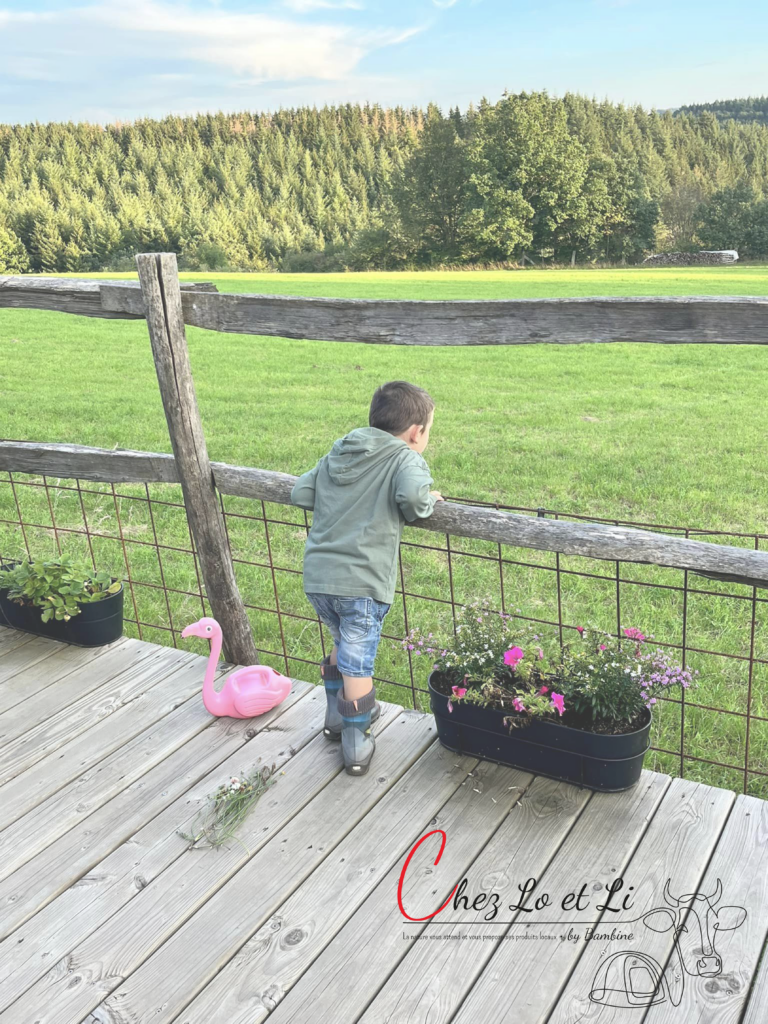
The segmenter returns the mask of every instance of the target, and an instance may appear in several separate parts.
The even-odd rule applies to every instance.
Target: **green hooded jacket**
[[[291,503],[314,512],[304,552],[303,572],[304,592],[353,597],[368,596],[387,604],[393,604],[397,575],[399,545],[405,523],[430,516],[437,500],[428,492],[433,480],[422,456],[392,434],[374,427],[362,427],[354,430],[335,442],[329,454],[320,459],[315,467],[298,478],[291,492]]]

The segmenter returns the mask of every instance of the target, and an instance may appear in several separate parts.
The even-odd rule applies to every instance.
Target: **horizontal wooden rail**
[[[480,539],[515,546],[603,560],[641,563],[688,570],[706,577],[768,588],[768,552],[692,540],[635,528],[540,518],[481,507],[439,502],[430,518],[409,524],[414,527],[457,536]],[[120,483],[172,483],[178,481],[173,455],[122,450],[108,450],[72,445],[0,441],[0,470],[65,478]],[[296,477],[283,473],[213,462],[211,467],[217,489],[223,494],[291,505],[290,494]]]
[[[77,479],[116,483],[178,483],[179,479],[173,455],[120,449],[105,449],[71,444],[0,441],[0,470],[52,476],[67,479]]]
[[[403,345],[450,346],[550,343],[564,344],[610,342],[768,344],[768,298],[747,296],[647,297],[616,297],[441,301],[349,299],[218,293],[213,285],[186,283],[181,286],[184,324],[222,332],[329,341]],[[99,317],[137,319],[144,317],[144,301],[137,282],[45,277],[0,276],[0,307],[39,308]]]
[[[109,282],[102,280],[18,275],[14,276],[0,276],[0,308],[30,308],[112,319],[145,319],[142,299],[140,312],[105,308],[103,287]],[[217,286],[211,282],[193,283],[185,282],[180,287],[185,291],[194,290],[198,292],[217,292]],[[119,282],[129,292],[141,297],[139,281]]]

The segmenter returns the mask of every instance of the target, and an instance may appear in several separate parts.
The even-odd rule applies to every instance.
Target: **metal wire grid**
[[[450,534],[445,534],[445,546],[403,540],[399,557],[400,586],[396,592],[401,604],[406,633],[409,629],[409,598],[449,606],[454,619],[462,603],[455,599],[453,559],[460,557],[498,563],[500,611],[526,621],[556,627],[562,642],[567,630],[576,630],[576,624],[563,622],[562,579],[569,577],[608,581],[615,585],[616,635],[621,633],[621,584],[682,593],[682,643],[654,641],[659,646],[679,651],[684,667],[689,654],[711,655],[747,663],[747,711],[728,710],[687,699],[684,690],[680,698],[664,697],[664,701],[680,706],[680,751],[654,746],[651,750],[678,758],[681,778],[688,760],[731,770],[743,776],[743,792],[747,792],[750,775],[768,779],[768,772],[750,766],[750,735],[753,722],[768,722],[768,718],[752,711],[755,666],[768,664],[768,659],[754,655],[758,606],[768,604],[755,587],[743,587],[745,593],[736,594],[690,586],[688,571],[684,571],[683,586],[624,578],[620,561],[613,562],[613,572],[606,574],[564,568],[556,552],[553,566],[505,557],[501,543],[493,555],[455,549]],[[141,485],[143,495],[117,492],[113,483],[106,492],[75,479],[74,484],[50,483],[47,477],[21,480],[10,472],[0,475],[0,482],[9,484],[16,512],[15,519],[0,518],[0,525],[18,529],[26,555],[40,557],[29,545],[28,530],[41,530],[53,535],[57,550],[61,552],[61,535],[76,534],[85,537],[93,566],[97,565],[92,542],[97,539],[117,541],[121,548],[129,599],[125,622],[134,625],[141,640],[145,630],[160,630],[175,648],[185,623],[174,623],[171,595],[191,598],[204,616],[209,610],[193,540],[184,514],[189,547],[159,541],[154,509],[161,507],[184,510],[183,502],[164,500],[151,496],[148,484]],[[302,575],[299,569],[274,563],[269,526],[297,526],[297,522],[268,516],[264,501],[252,501],[261,514],[228,511],[223,495],[219,497],[230,544],[230,520],[248,520],[263,528],[268,560],[262,561],[233,557],[234,564],[269,570],[275,605],[271,607],[245,602],[248,610],[277,616],[281,650],[257,647],[262,655],[283,660],[288,675],[290,661],[311,665],[316,673],[317,662],[288,650],[283,619],[303,621],[317,626],[324,656],[327,648],[319,619],[281,608],[277,574]],[[688,643],[688,600],[691,593],[750,603],[749,655],[741,655],[693,646]],[[694,708],[745,719],[744,763],[740,765],[695,756],[686,751],[685,708]],[[508,611],[505,596],[504,566],[514,566],[555,574],[558,619],[543,619]],[[736,541],[749,541],[756,551],[768,538],[768,534],[752,534],[596,517],[451,497],[446,500],[525,514],[650,529],[687,537],[707,536]],[[403,568],[402,547],[437,552],[447,557],[448,595],[440,598],[407,590]],[[196,583],[194,591],[167,586],[162,553],[176,552],[192,557]],[[142,540],[125,534],[119,505],[126,501],[145,505],[152,539]],[[19,487],[44,490],[52,523],[26,522],[19,500]],[[117,532],[105,532],[89,523],[84,499],[88,494],[112,501]],[[134,578],[128,549],[133,545],[155,550],[160,583]],[[169,624],[145,621],[138,612],[137,591],[143,588],[162,592]],[[76,493],[83,522],[77,526],[64,526],[57,522],[51,490]],[[419,706],[416,695],[427,696],[427,689],[416,685],[413,656],[407,651],[409,682],[376,677],[375,682],[410,691],[414,708]],[[308,515],[303,511],[304,531],[309,532]],[[402,638],[383,633],[382,638],[396,641]],[[19,554],[8,551],[4,558]]]

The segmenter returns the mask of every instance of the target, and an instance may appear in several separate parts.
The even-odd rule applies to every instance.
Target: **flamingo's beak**
[[[182,630],[181,637],[183,638],[187,638],[190,636],[196,635],[195,630],[197,623],[194,623],[189,625]]]

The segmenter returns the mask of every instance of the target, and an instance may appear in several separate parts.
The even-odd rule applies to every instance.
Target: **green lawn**
[[[221,335],[190,327],[187,339],[211,458],[298,474],[308,468],[345,432],[366,422],[371,393],[385,379],[405,378],[428,388],[438,405],[427,458],[437,486],[445,495],[638,521],[753,533],[764,532],[768,510],[766,358],[760,346],[630,345],[410,348]],[[0,429],[5,437],[170,451],[145,325],[139,321],[106,321],[36,311],[0,310]],[[185,280],[215,280],[220,290],[378,298],[484,298],[609,295],[768,294],[768,266],[736,266],[720,268],[310,275],[183,274]],[[749,653],[751,601],[749,589],[692,579],[691,584],[735,597],[688,596],[687,646],[743,655]],[[671,643],[682,643],[682,594],[622,583],[621,619]],[[686,714],[686,753],[743,765],[745,720],[691,709]],[[616,628],[616,582],[563,574],[561,592],[564,621]],[[732,710],[747,711],[747,663],[692,653],[688,663],[702,672],[698,701]],[[281,653],[284,639],[290,672],[307,677],[308,667],[293,658],[319,659],[319,632],[311,622],[286,619],[282,638],[274,612],[253,612],[259,646]],[[538,618],[557,618],[557,593],[553,571],[504,567],[506,606]],[[450,589],[445,554],[404,548],[407,591],[445,599]],[[457,556],[452,566],[457,601],[485,593],[499,601],[499,563]],[[268,511],[296,525],[270,528],[273,558],[280,564],[300,569],[304,517],[276,506]],[[264,527],[230,518],[235,557],[266,562]],[[271,572],[238,565],[238,577],[247,601],[265,608],[275,608]],[[162,553],[166,584],[187,590],[195,574],[189,556],[168,551]],[[281,609],[311,615],[298,575],[277,574]],[[126,499],[119,501],[128,539],[152,538],[146,506]],[[173,510],[155,505],[155,524],[163,544],[182,545],[185,523]],[[142,620],[168,626],[168,611],[160,591],[135,588]],[[161,582],[153,548],[129,544],[132,575],[147,582]],[[46,492],[18,487],[27,522],[50,523]],[[446,607],[409,598],[409,625],[445,623]],[[656,732],[656,744],[679,750],[678,709],[666,705]],[[85,496],[88,521],[115,532],[112,498]],[[58,524],[76,526],[82,516],[76,494],[52,491]],[[682,572],[627,565],[623,578],[679,585]],[[753,722],[750,737],[750,767],[768,770],[768,732]],[[376,669],[383,678],[408,681],[401,655],[382,645]],[[739,775],[689,762],[685,774],[740,789]],[[757,665],[752,683],[752,711],[768,715],[766,666]],[[178,629],[200,612],[189,598],[171,597],[172,624]],[[611,576],[615,565],[562,558],[560,568]],[[114,541],[94,541],[99,560],[122,566],[121,546]],[[764,605],[759,602],[754,654],[768,659]],[[3,526],[0,549],[5,555],[19,550],[19,530]],[[10,485],[0,482],[0,518],[16,516]],[[504,556],[555,566],[548,554],[506,550]],[[396,604],[386,622],[387,633],[397,637],[403,629],[402,609]],[[455,543],[461,550],[499,555],[492,545]],[[228,511],[261,512],[248,502],[227,501]],[[37,550],[48,550],[48,534],[29,531]],[[406,531],[410,540],[439,544],[439,537]],[[144,629],[145,638],[167,643],[171,634]],[[677,761],[660,756],[655,765],[674,772]],[[768,789],[755,777],[750,789],[768,796]],[[382,687],[383,696],[403,700],[402,693]],[[83,538],[69,534],[64,542],[78,547]],[[285,672],[284,657],[267,659]]]

